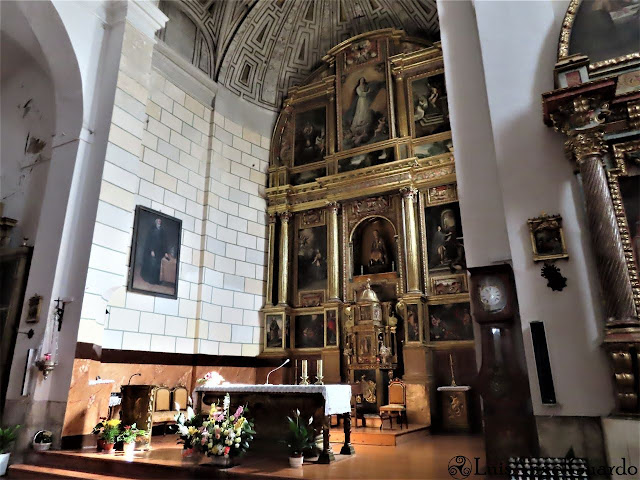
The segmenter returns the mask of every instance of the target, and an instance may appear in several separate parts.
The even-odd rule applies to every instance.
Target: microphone
[[[270,374],[278,370],[291,361],[289,360],[291,359],[286,359],[281,365],[274,369],[270,371],[267,375],[265,385],[270,385],[269,382],[269,378]]]

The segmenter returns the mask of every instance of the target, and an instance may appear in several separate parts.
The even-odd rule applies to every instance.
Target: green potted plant
[[[15,425],[17,426],[4,428],[0,427],[0,476],[5,475],[7,469],[10,456],[10,450],[11,446],[15,441],[17,437],[16,431],[21,427],[19,425]]]
[[[39,430],[34,436],[32,442],[32,446],[35,451],[46,451],[50,449],[53,440],[53,436],[52,432],[44,430]]]
[[[104,439],[102,438],[102,434],[104,430],[106,419],[106,417],[101,417],[99,422],[93,427],[92,434],[97,436],[97,452],[104,450]]]
[[[135,447],[135,442],[138,437],[146,435],[146,430],[137,429],[135,423],[130,426],[126,424],[117,437],[117,440],[123,442],[123,449],[125,454],[133,454]]]
[[[115,445],[117,438],[120,433],[120,420],[112,419],[105,422],[101,435],[103,442],[103,448],[106,453],[113,453],[115,450]]]
[[[305,422],[300,415],[300,411],[296,409],[292,417],[287,417],[287,421],[289,428],[289,433],[285,442],[289,449],[289,463],[292,468],[299,468],[303,465],[304,452],[311,451],[315,448],[315,433],[312,426],[313,418],[311,417]]]

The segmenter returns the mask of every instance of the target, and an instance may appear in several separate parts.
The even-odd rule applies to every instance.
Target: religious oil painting
[[[395,230],[390,221],[383,217],[371,217],[361,222],[354,231],[352,239],[353,243],[354,275],[359,275],[385,273],[396,271],[396,247]]]
[[[346,172],[354,170],[373,166],[391,162],[395,159],[393,148],[388,148],[384,149],[363,153],[338,160],[338,172]]]
[[[470,305],[467,301],[462,303],[457,303],[438,305],[429,305],[428,309],[429,315],[429,329],[430,341],[446,341],[451,340],[455,341],[464,340],[474,340],[473,331],[472,318],[470,312]]]
[[[420,341],[420,326],[418,308],[418,304],[407,304],[406,309],[406,321],[407,341],[412,342],[416,342]]]
[[[446,91],[445,87],[444,74],[440,74],[416,79],[411,82],[411,97],[413,112],[413,125],[414,137],[420,137],[437,133],[449,130],[449,116]]]
[[[619,177],[620,189],[623,201],[624,208],[632,246],[634,260],[636,264],[636,268],[640,271],[640,175],[625,177]]]
[[[378,61],[380,57],[379,49],[380,45],[377,40],[365,39],[357,42],[353,42],[345,52],[344,61],[344,70],[346,71],[364,64]]]
[[[294,166],[306,165],[315,162],[322,161],[326,153],[326,107],[323,106],[298,113],[295,117],[295,141]]]
[[[338,329],[337,310],[331,309],[326,311],[325,342],[325,347],[332,347],[338,345]]]
[[[533,253],[533,260],[538,261],[553,260],[563,258],[568,258],[562,226],[562,219],[560,215],[543,215],[529,220],[528,221]]]
[[[324,326],[324,316],[321,312],[316,314],[301,315],[295,316],[294,334],[295,348],[322,348],[324,345],[324,336],[323,332]]]
[[[319,227],[305,228],[298,230],[297,249],[297,285],[298,291],[305,290],[317,290],[325,288],[327,280],[327,249],[326,226],[317,226]]]
[[[459,207],[457,203],[442,204],[425,208],[427,239],[428,265],[430,271],[443,271],[458,272],[466,268],[466,263]]]
[[[413,146],[414,155],[418,158],[426,158],[443,154],[453,152],[453,144],[452,139],[446,139],[448,140],[437,141],[429,143],[418,144]]]
[[[633,0],[582,0],[573,23],[569,44],[569,55],[582,54],[588,56],[591,63],[612,59],[638,52],[640,43],[640,2]]]
[[[265,344],[265,348],[274,348],[278,349],[283,348],[283,340],[285,332],[283,322],[283,315],[266,314]]]
[[[390,123],[387,99],[387,90],[385,76],[385,65],[381,63],[374,65],[370,65],[354,70],[342,78],[340,108],[342,124],[342,131],[341,146],[342,150],[368,145],[389,138],[389,127]]]
[[[133,235],[128,284],[128,290],[138,293],[171,298],[177,298],[178,278],[181,232],[181,220],[139,205],[135,209]]]
[[[294,186],[301,185],[315,181],[317,177],[322,177],[326,175],[326,171],[325,167],[315,169],[309,169],[292,173],[290,175],[290,184]]]

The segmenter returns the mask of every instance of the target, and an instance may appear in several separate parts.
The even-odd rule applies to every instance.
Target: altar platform
[[[7,479],[73,479],[96,480],[234,478],[271,480],[295,478],[318,479],[427,479],[440,480],[448,478],[448,462],[454,455],[463,455],[470,459],[480,456],[479,464],[484,472],[484,449],[482,436],[439,435],[435,436],[422,435],[408,444],[394,447],[386,446],[360,445],[353,456],[336,455],[336,461],[330,464],[306,464],[300,469],[289,468],[287,456],[262,455],[250,451],[248,456],[241,458],[238,466],[220,471],[209,465],[205,457],[199,465],[181,458],[182,447],[175,444],[176,436],[153,437],[153,449],[148,452],[136,452],[133,458],[122,455],[113,455],[98,453],[92,450],[78,451],[54,451],[30,454],[26,464],[11,465]],[[340,443],[332,444],[334,451],[339,451]]]
[[[370,428],[366,427],[351,427],[351,444],[356,445],[391,446],[403,445],[412,441],[423,438],[430,434],[429,425],[409,424],[408,428],[396,426],[392,429],[386,428],[381,430],[377,427]],[[344,442],[344,432],[342,427],[333,427],[331,430],[331,441],[340,442]]]

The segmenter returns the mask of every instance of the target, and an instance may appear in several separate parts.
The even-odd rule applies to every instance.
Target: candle
[[[300,375],[304,378],[307,377],[307,373],[308,361],[305,359],[303,359],[302,362],[302,375]]]
[[[323,376],[323,362],[320,358],[318,361],[317,359],[317,375],[315,375],[319,378]]]
[[[363,267],[361,264],[361,275],[363,275]]]

